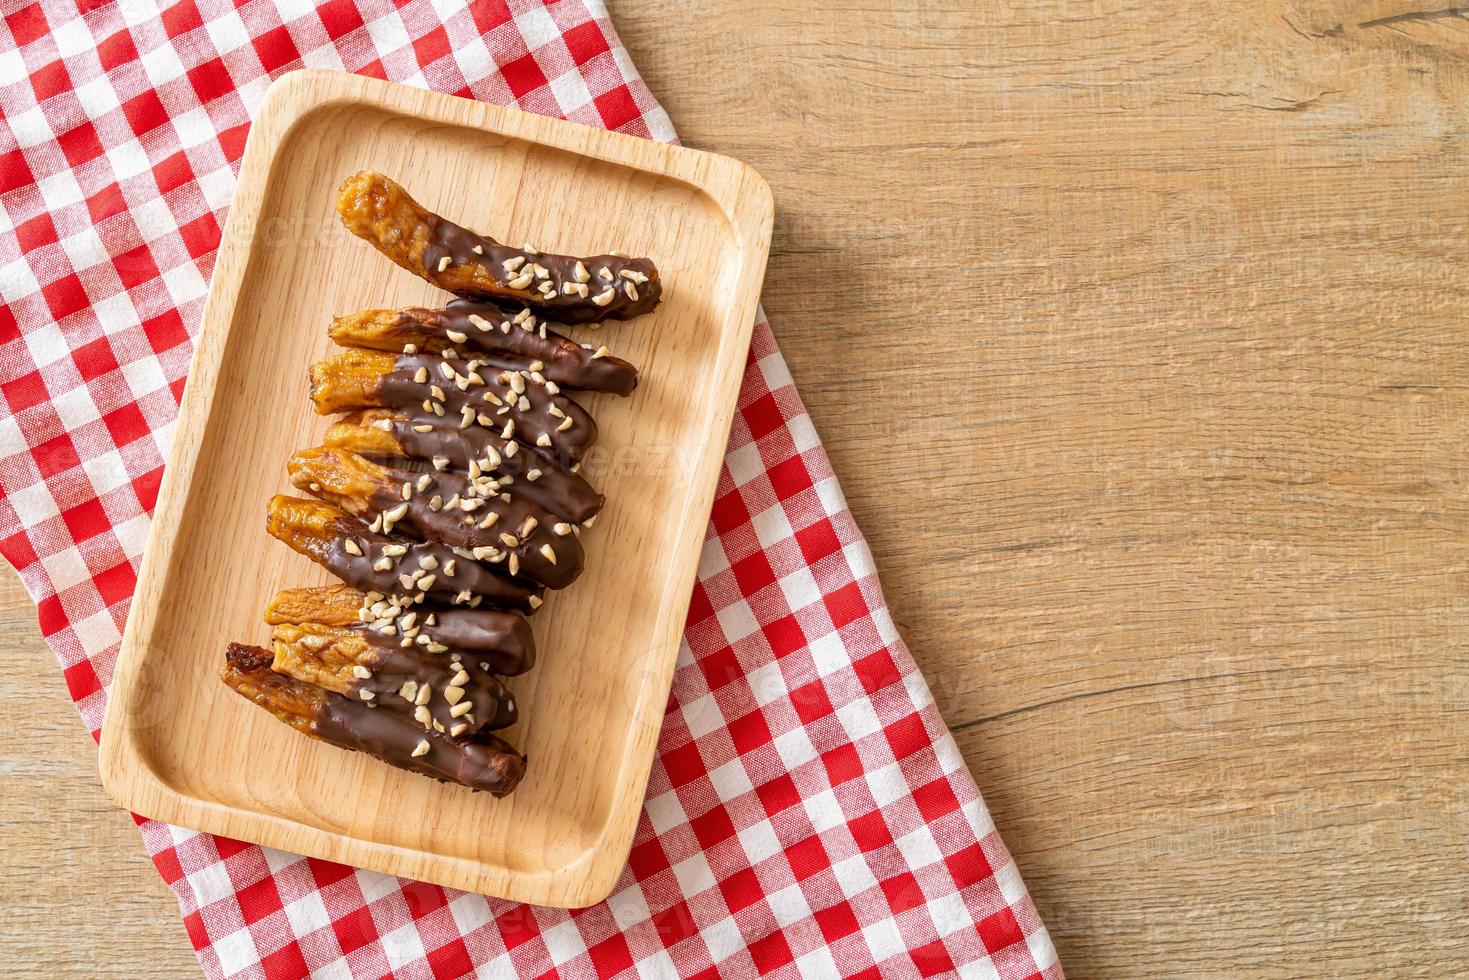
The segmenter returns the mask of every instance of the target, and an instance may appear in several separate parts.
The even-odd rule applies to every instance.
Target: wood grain
[[[1449,5],[1328,0],[1011,3],[775,0],[745,11],[715,0],[619,0],[620,33],[688,143],[744,158],[773,181],[779,219],[763,302],[883,575],[887,596],[1074,976],[1451,976],[1469,971],[1465,866],[1469,828],[1469,546],[1469,357],[1464,340],[1469,164],[1469,20]]]
[[[0,665],[7,682],[0,689],[0,731],[25,734],[0,742],[0,934],[0,949],[7,977],[40,980],[62,977],[144,979],[197,976],[198,968],[173,896],[147,857],[135,823],[103,791],[97,772],[97,750],[71,703],[54,658],[37,632],[36,612],[14,572],[4,565],[0,570]]]
[[[102,782],[118,802],[147,817],[359,867],[537,905],[580,908],[604,900],[623,871],[641,809],[750,340],[771,231],[771,193],[759,175],[738,161],[338,72],[302,71],[276,80],[255,118],[219,255],[102,729]],[[280,589],[326,583],[329,573],[265,537],[264,502],[289,487],[283,463],[296,450],[318,444],[328,424],[304,397],[308,365],[336,351],[325,331],[335,313],[442,303],[446,297],[349,235],[336,218],[336,188],[343,178],[368,168],[401,175],[424,206],[510,242],[532,241],[569,254],[596,255],[613,248],[656,257],[666,287],[659,307],[632,327],[572,328],[570,336],[613,346],[641,369],[635,397],[585,396],[602,435],[581,471],[608,501],[585,536],[586,562],[574,589],[551,596],[531,622],[540,654],[536,670],[510,680],[520,720],[501,734],[530,759],[545,759],[503,801],[397,769],[301,736],[219,684],[223,644],[263,636],[262,609]]]
[[[779,219],[763,301],[882,572],[888,598],[1074,976],[1451,976],[1469,971],[1463,868],[1469,831],[1468,636],[1469,368],[1463,343],[1466,217],[1469,206],[1469,24],[1447,4],[1334,0],[976,3],[965,0],[773,0],[754,6],[706,0],[615,0],[622,39],[689,144],[744,158],[775,184]]]

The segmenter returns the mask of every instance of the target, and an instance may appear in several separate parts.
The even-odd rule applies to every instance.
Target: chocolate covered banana
[[[494,735],[483,733],[468,741],[455,741],[446,734],[425,728],[406,715],[378,709],[367,702],[347,698],[272,670],[273,654],[262,648],[232,642],[228,647],[221,682],[298,731],[341,748],[362,751],[396,767],[502,797],[512,791],[524,775],[525,760],[515,749]]]
[[[371,702],[380,709],[410,715],[419,725],[460,741],[481,732],[510,728],[519,718],[514,697],[488,669],[449,651],[431,652],[428,644],[418,645],[413,625],[401,631],[395,625],[372,629],[303,623],[277,625],[273,631],[273,670],[354,700]],[[403,617],[412,623],[421,614],[414,610]]]
[[[477,608],[482,600],[488,604],[531,612],[540,605],[542,587],[527,580],[497,573],[482,563],[464,558],[445,545],[431,542],[415,542],[388,536],[393,524],[407,512],[406,503],[383,513],[369,525],[326,502],[276,495],[268,504],[267,531],[302,555],[312,559],[347,584],[362,591],[392,596],[402,606],[420,605],[431,597],[435,601]]]
[[[411,634],[412,641],[433,653],[464,659],[498,675],[513,676],[526,672],[535,664],[536,648],[528,622],[520,613],[500,610],[455,608],[426,611],[400,605],[381,593],[364,593],[346,585],[283,589],[270,601],[263,616],[267,625],[314,624],[329,627],[370,627],[380,632],[391,625],[401,637]]]
[[[330,427],[323,440],[326,447],[349,450],[368,457],[390,458],[397,457],[430,461],[439,473],[450,469],[469,470],[472,464],[482,473],[492,474],[499,483],[499,492],[529,500],[564,521],[585,526],[603,507],[606,499],[570,468],[564,471],[548,463],[542,456],[523,450],[519,443],[477,425],[460,429],[451,424],[434,424],[392,409],[371,409],[349,414]]]
[[[597,438],[597,426],[582,406],[560,393],[559,385],[542,375],[543,362],[533,361],[522,370],[497,370],[476,358],[461,360],[429,354],[393,354],[354,348],[311,365],[309,393],[319,414],[326,415],[378,407],[394,408],[429,424],[452,424],[461,429],[477,426],[513,439],[556,466],[569,466],[581,460]]]
[[[525,497],[501,496],[496,478],[476,472],[472,476],[450,471],[426,473],[387,468],[346,449],[318,448],[296,452],[286,464],[292,485],[311,493],[366,521],[379,514],[407,507],[394,523],[395,532],[448,545],[464,558],[504,566],[509,574],[523,576],[557,590],[571,584],[581,572],[585,557],[578,537],[579,528],[552,515]]]
[[[461,296],[518,302],[562,323],[588,323],[611,319],[627,319],[652,311],[660,301],[662,288],[657,269],[651,260],[607,254],[582,258],[544,253],[528,247],[514,248],[475,233],[422,207],[400,186],[380,173],[361,172],[345,180],[338,190],[338,212],[347,229],[371,243],[396,264],[435,285]]]
[[[630,362],[611,355],[605,346],[581,345],[553,331],[527,308],[513,314],[491,303],[457,299],[442,309],[410,308],[399,310],[369,310],[334,318],[328,334],[340,346],[388,351],[439,353],[452,350],[468,357],[479,357],[497,369],[520,370],[537,361],[543,362],[543,375],[563,388],[629,395],[638,384],[638,371]]]

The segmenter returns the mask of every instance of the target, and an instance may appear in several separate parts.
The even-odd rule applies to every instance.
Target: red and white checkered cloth
[[[1054,949],[925,685],[888,616],[872,563],[766,323],[757,326],[646,804],[627,869],[609,901],[577,912],[520,906],[141,820],[144,841],[181,904],[188,934],[209,977],[709,976],[898,977],[1061,977]],[[160,12],[154,0],[46,2],[5,9],[0,44],[0,451],[0,551],[21,573],[81,714],[96,736],[217,245],[252,113],[273,75],[305,65],[338,68],[668,141],[675,133],[622,49],[600,0],[449,0],[300,2],[183,0]]]

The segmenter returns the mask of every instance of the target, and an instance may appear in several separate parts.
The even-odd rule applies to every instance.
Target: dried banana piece
[[[461,296],[518,302],[562,323],[590,323],[610,319],[627,319],[652,311],[661,300],[662,286],[656,266],[648,258],[629,258],[608,254],[581,258],[543,253],[531,248],[513,248],[475,233],[422,207],[400,186],[380,173],[361,172],[345,180],[338,190],[338,212],[347,229],[371,243],[396,264],[435,285]]]
[[[362,591],[381,593],[404,607],[422,604],[431,596],[437,601],[477,608],[482,600],[488,604],[532,612],[539,604],[543,588],[524,579],[508,577],[479,562],[464,560],[447,546],[430,542],[413,542],[388,536],[386,524],[400,516],[397,508],[378,516],[376,528],[325,502],[276,495],[268,504],[267,531],[302,555],[309,557],[347,584]]]
[[[340,748],[362,751],[396,767],[503,797],[514,789],[524,775],[525,760],[514,748],[492,734],[481,733],[471,740],[456,742],[445,734],[423,728],[407,716],[378,709],[367,702],[350,699],[271,670],[272,654],[263,648],[230,643],[221,677],[224,684],[299,731]]]
[[[455,741],[467,740],[479,732],[505,729],[518,721],[515,698],[490,671],[456,653],[428,651],[428,643],[416,644],[417,628],[409,627],[400,639],[397,634],[387,636],[377,630],[303,623],[278,625],[273,629],[274,671],[358,701],[372,702],[377,708],[411,716],[421,727],[445,734]]]
[[[328,333],[332,340],[343,347],[373,349],[397,353],[409,350],[431,353],[458,352],[464,356],[480,358],[497,370],[523,370],[540,361],[545,378],[564,388],[628,395],[638,386],[638,371],[630,362],[611,355],[605,346],[581,345],[551,330],[528,309],[513,313],[485,301],[455,300],[442,309],[410,308],[399,310],[376,309],[335,317]]]
[[[541,372],[539,361],[520,371],[496,370],[477,359],[460,360],[429,354],[400,354],[353,349],[314,364],[310,370],[310,395],[319,414],[326,415],[379,407],[393,408],[429,424],[451,424],[460,429],[478,426],[494,433],[508,432],[511,438],[555,466],[566,467],[579,462],[597,439],[597,426],[581,405],[565,396]]]
[[[265,623],[274,626],[286,624],[316,624],[329,627],[370,626],[377,629],[391,625],[403,636],[414,630],[413,642],[435,653],[453,658],[455,654],[497,675],[514,676],[527,672],[534,665],[536,654],[534,638],[525,617],[517,612],[487,609],[439,609],[431,611],[416,610],[398,605],[380,593],[364,593],[345,585],[284,589],[274,597],[265,610]]]
[[[298,731],[308,735],[314,735],[313,724],[317,712],[323,704],[326,692],[275,673],[270,668],[273,658],[272,654],[263,648],[232,643],[228,646],[225,666],[221,673],[221,680],[237,693],[269,711],[282,721]]]
[[[278,592],[265,609],[264,622],[268,625],[309,622],[329,626],[350,626],[362,621],[361,612],[366,604],[366,594],[348,585],[335,585],[285,589]]]
[[[540,456],[521,450],[519,443],[479,427],[460,428],[424,422],[402,412],[389,409],[371,409],[346,415],[328,429],[323,441],[328,448],[346,449],[364,456],[385,458],[400,457],[431,462],[436,471],[476,469],[494,475],[500,486],[500,493],[513,497],[522,497],[569,523],[583,525],[601,511],[606,499],[575,472],[550,465]]]
[[[576,528],[522,497],[501,498],[497,479],[487,475],[473,477],[457,472],[417,473],[386,468],[350,451],[324,447],[296,452],[286,465],[291,483],[364,520],[408,506],[393,524],[395,532],[448,545],[463,559],[488,563],[555,589],[566,588],[580,575],[585,559]]]

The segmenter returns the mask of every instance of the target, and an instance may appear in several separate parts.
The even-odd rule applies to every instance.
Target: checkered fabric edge
[[[209,977],[710,976],[888,976],[1061,977],[1053,947],[925,685],[887,614],[871,560],[763,317],[756,330],[645,807],[627,869],[609,901],[574,912],[518,905],[284,853],[141,819],[145,844],[177,898],[202,967]],[[349,0],[224,3],[91,2],[6,5],[0,44],[0,549],[21,574],[83,718],[96,736],[215,254],[251,115],[273,76],[306,65],[351,71],[662,140],[675,139],[671,125],[630,62],[599,0],[453,2]]]

